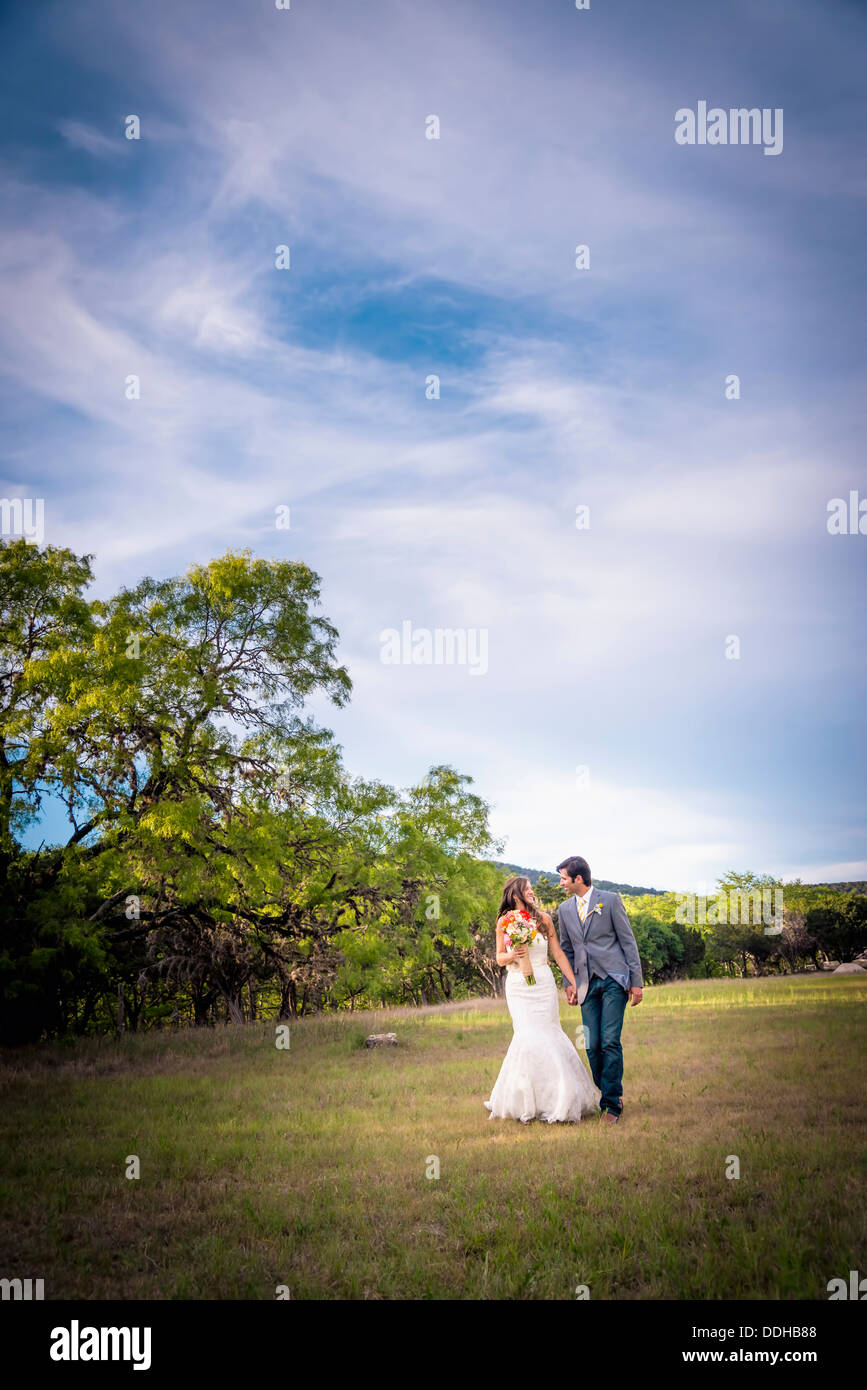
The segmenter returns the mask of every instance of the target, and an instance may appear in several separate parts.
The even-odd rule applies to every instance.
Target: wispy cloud
[[[112,139],[83,121],[75,120],[63,120],[58,123],[58,128],[62,136],[73,148],[82,149],[100,159],[116,159],[123,150],[117,138]]]

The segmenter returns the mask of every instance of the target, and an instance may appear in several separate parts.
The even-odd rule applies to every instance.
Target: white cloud
[[[121,138],[110,138],[98,130],[84,122],[76,120],[65,120],[60,122],[58,127],[65,140],[75,148],[83,149],[98,158],[116,158],[122,151]]]
[[[698,891],[715,880],[720,863],[742,862],[747,851],[748,826],[738,825],[739,837],[733,838],[730,808],[708,804],[692,785],[679,792],[651,786],[619,785],[598,778],[591,768],[587,784],[580,783],[564,746],[562,771],[556,776],[548,769],[502,776],[493,794],[496,803],[493,827],[508,838],[503,858],[549,871],[568,854],[582,853],[596,877],[648,887]]]
[[[867,859],[833,863],[819,863],[802,860],[779,871],[779,876],[786,881],[799,879],[804,883],[823,883],[862,882],[867,881]]]

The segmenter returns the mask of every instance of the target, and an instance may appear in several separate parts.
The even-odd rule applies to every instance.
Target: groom
[[[561,886],[568,896],[558,909],[558,928],[561,946],[573,969],[578,987],[568,986],[565,993],[570,1006],[580,1002],[585,1033],[587,1053],[594,1082],[601,1092],[600,1107],[604,1121],[617,1123],[622,1112],[623,1055],[620,1038],[627,997],[634,1007],[642,1001],[643,980],[638,949],[620,894],[593,887],[590,869],[584,857],[571,856],[558,865]]]

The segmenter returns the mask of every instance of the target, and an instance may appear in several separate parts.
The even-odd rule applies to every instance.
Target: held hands
[[[630,1006],[637,1006],[642,1000],[644,990],[640,987],[631,987],[629,992]],[[577,1002],[577,988],[574,984],[572,985],[567,984],[565,990],[568,1005],[575,1005]]]

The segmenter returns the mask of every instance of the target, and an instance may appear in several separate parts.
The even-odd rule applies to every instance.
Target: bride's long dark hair
[[[531,886],[528,877],[520,875],[514,875],[508,879],[504,885],[500,907],[497,915],[498,919],[506,913],[512,910],[525,910],[529,912],[540,929],[547,932],[547,924],[538,906],[531,906],[524,898],[525,889]]]

